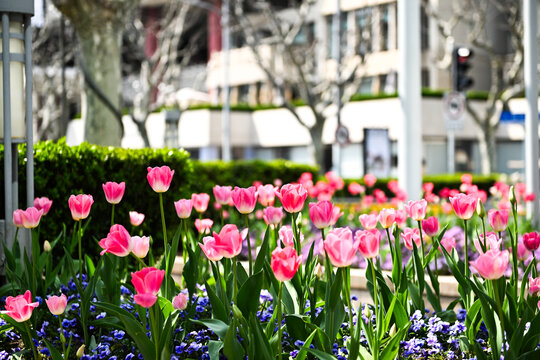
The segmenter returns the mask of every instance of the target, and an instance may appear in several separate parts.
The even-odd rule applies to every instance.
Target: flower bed
[[[148,168],[147,179],[160,209],[163,256],[155,258],[151,251],[156,246],[150,236],[135,235],[144,215],[131,213],[131,235],[122,224],[127,222],[115,215],[115,208],[121,206],[126,184],[109,182],[102,185],[106,200],[111,206],[110,232],[95,244],[102,252],[97,260],[82,251],[82,241],[93,241],[85,236],[94,199],[90,194],[72,195],[67,203],[75,224],[73,233],[62,232],[57,238],[41,242],[39,224],[53,207],[50,199],[37,198],[34,207],[14,211],[13,220],[18,229],[12,246],[5,246],[7,284],[0,289],[6,309],[0,315],[0,357],[112,359],[225,359],[307,359],[468,359],[533,358],[539,355],[540,323],[537,295],[540,291],[535,252],[540,244],[540,235],[534,232],[524,233],[518,228],[519,210],[524,201],[533,201],[520,184],[514,189],[498,183],[489,204],[497,206],[486,213],[487,196],[464,176],[462,189],[435,195],[428,183],[422,200],[405,202],[406,196],[396,183],[389,182],[390,200],[382,191],[367,195],[363,186],[350,184],[349,191],[360,195],[359,202],[344,211],[329,200],[344,182],[333,174],[327,174],[327,182],[314,184],[306,173],[294,184],[236,188],[216,186],[213,191],[219,219],[204,219],[211,196],[198,193],[174,203],[179,222],[173,237],[168,236],[165,210],[173,205],[164,202],[163,194],[168,191],[175,172],[165,166]],[[362,264],[372,302],[359,304],[351,292],[351,265]],[[442,308],[439,274],[450,273],[459,284],[459,298]],[[32,229],[32,256],[20,256],[16,238],[21,228]],[[179,250],[184,264],[182,278],[176,284],[171,274]],[[193,232],[191,218],[193,208],[199,215]],[[369,188],[378,180],[368,176],[363,180]],[[427,314],[424,293],[433,312]],[[304,206],[308,196],[319,199]],[[464,231],[448,227],[459,223]],[[238,263],[241,258],[247,263],[246,269]]]

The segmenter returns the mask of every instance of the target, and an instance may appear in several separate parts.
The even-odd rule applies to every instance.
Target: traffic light
[[[470,60],[473,56],[473,51],[466,47],[456,47],[453,51],[452,57],[453,77],[453,90],[458,92],[462,92],[471,87],[474,83],[473,79],[467,73],[471,66]]]

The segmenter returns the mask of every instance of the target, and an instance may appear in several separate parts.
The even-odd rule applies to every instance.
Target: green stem
[[[422,220],[418,220],[417,222],[418,224],[420,240],[421,240],[421,246],[422,254],[421,258],[422,264],[422,268],[426,267],[425,266],[425,249],[423,237],[422,225],[421,227]]]
[[[29,346],[32,348],[33,352],[34,359],[37,360],[39,359],[37,354],[36,347],[33,343],[32,336],[30,328],[28,321],[26,321],[24,322],[26,331],[28,336],[29,342]]]
[[[35,253],[32,251],[32,276],[33,282],[31,286],[32,288],[32,294],[37,295],[36,290],[37,284],[37,262],[39,255],[39,253]],[[39,246],[35,246],[37,241],[37,240],[34,236],[33,231],[34,230],[30,229],[30,235],[32,243],[31,249],[35,250],[40,247]]]
[[[469,277],[469,270],[468,251],[468,235],[467,224],[467,220],[463,220],[464,222],[464,232],[465,238],[464,249],[465,255],[464,253],[465,263],[465,278],[468,279]],[[485,237],[484,240],[485,242]]]
[[[166,266],[165,265],[166,271],[166,275],[164,278],[164,290],[165,288],[164,295],[167,299],[168,297],[168,276],[169,272],[168,266],[169,268],[168,259],[168,252],[167,245],[168,247],[167,234],[165,219],[165,216],[163,202],[163,197],[162,193],[159,193],[160,210],[161,214],[162,226],[163,231],[164,249],[164,259]]]
[[[155,304],[149,309],[150,323],[151,321],[152,336],[154,341],[155,351],[155,358],[156,360],[160,358],[159,356],[160,348],[159,350],[158,332],[158,328],[156,322],[156,306]]]
[[[83,282],[82,281],[82,269],[83,271],[82,258],[82,220],[80,220],[79,223],[78,232],[77,230],[78,236],[78,247],[79,267],[79,281]]]
[[[369,261],[371,265],[373,281],[373,288],[374,296],[373,296],[375,312],[376,312],[376,318],[379,322],[379,314],[380,310],[378,306],[378,300],[377,279],[374,264],[372,260]],[[382,325],[378,322],[374,325],[376,326],[372,352],[373,358],[374,360],[378,360],[379,356],[379,332]]]
[[[281,327],[282,319],[282,292],[283,284],[280,280],[279,285],[278,297],[277,312],[278,338],[278,359],[281,360],[282,358],[282,354],[283,352],[281,338],[282,340],[282,325]]]
[[[65,339],[63,327],[62,322],[62,317],[60,316],[58,316],[59,321],[60,325],[60,340],[61,340],[64,357],[66,359],[68,358],[68,354],[66,354],[66,350],[65,343],[66,339]]]
[[[495,301],[497,305],[497,310],[501,327],[503,349],[505,348],[504,343],[505,345],[505,335],[504,318],[501,301],[499,294],[499,289],[497,283],[498,280],[492,280],[492,282],[494,294]],[[492,344],[492,348],[496,346],[496,344]],[[499,351],[495,352],[498,353]]]
[[[486,232],[485,221],[484,217],[481,217],[482,228],[483,230],[484,240],[485,242],[486,236]],[[500,231],[499,233],[499,239],[500,237]]]
[[[233,303],[236,304],[237,294],[237,259],[235,256],[233,259]]]
[[[115,204],[112,204],[111,222],[111,226],[115,225],[114,224],[115,207]]]
[[[347,267],[345,271],[345,275],[343,278],[344,285],[343,292],[344,290],[344,295],[346,298],[348,308],[349,324],[349,328],[351,339],[351,344],[355,344],[354,333],[353,316],[352,311],[353,307],[352,305],[350,285],[350,267]]]
[[[253,273],[252,264],[252,254],[250,237],[249,230],[249,218],[247,213],[245,216],[246,227],[247,229],[246,241],[247,239],[248,253],[248,263],[249,276],[251,277]]]
[[[18,235],[20,228],[18,227],[16,227],[16,230],[14,238],[14,243],[17,241]]]
[[[533,270],[533,275],[536,279],[537,275],[537,260],[535,254],[535,250],[532,251],[533,257],[533,263],[534,261]]]
[[[130,255],[137,260],[137,261],[141,268],[147,267],[146,266],[146,265],[144,261],[131,252]]]

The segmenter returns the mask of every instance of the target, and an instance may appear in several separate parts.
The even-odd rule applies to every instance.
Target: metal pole
[[[524,78],[527,104],[527,108],[525,114],[525,175],[527,191],[535,194],[535,200],[527,205],[527,217],[532,221],[534,226],[539,225],[539,203],[540,199],[539,178],[539,168],[538,164],[539,158],[538,114],[538,87],[537,56],[538,52],[536,35],[537,27],[537,0],[523,0],[524,32]]]
[[[448,171],[451,175],[455,173],[455,134],[454,130],[447,130],[447,155],[448,167]]]
[[[224,81],[223,85],[224,101],[222,109],[222,154],[222,161],[231,161],[231,155],[230,122],[231,122],[230,115],[230,95],[229,72],[230,63],[229,65],[230,39],[229,0],[223,0],[222,5],[222,46]]]
[[[13,243],[13,224],[11,220],[13,211],[12,182],[12,151],[11,128],[10,88],[10,68],[9,23],[9,17],[7,13],[2,13],[2,58],[3,88],[3,108],[4,130],[4,170],[5,224],[5,239],[6,243],[10,248]]]
[[[336,58],[336,99],[335,99],[337,110],[336,116],[337,120],[337,128],[339,128],[341,124],[342,96],[341,72],[342,60],[342,53],[341,49],[342,37],[342,19],[341,0],[336,0],[336,12],[334,16],[333,38],[334,42],[333,47],[333,51]],[[342,173],[342,145],[337,142],[336,138],[333,147],[333,162],[334,164],[333,169],[340,177]]]
[[[420,7],[419,0],[398,0],[398,40],[400,73],[399,74],[398,89],[402,112],[402,129],[398,142],[399,154],[398,165],[399,183],[406,191],[409,199],[419,199],[421,195],[422,177],[422,138],[421,103],[420,68],[421,64],[420,49]]]
[[[32,40],[31,17],[26,14],[24,24],[25,69],[25,113],[26,135],[26,157],[27,161],[26,166],[26,179],[27,201],[27,207],[33,206],[34,198],[34,169],[33,146],[33,119],[32,96],[33,85],[32,68]]]

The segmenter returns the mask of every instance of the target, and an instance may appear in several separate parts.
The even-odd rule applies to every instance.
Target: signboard
[[[458,92],[451,92],[446,94],[443,99],[443,111],[447,130],[458,130],[463,128],[463,124],[466,102],[466,98],[462,93]]]
[[[384,178],[390,176],[391,164],[391,160],[390,141],[388,131],[387,129],[364,129],[364,174],[370,173],[378,177]]]

